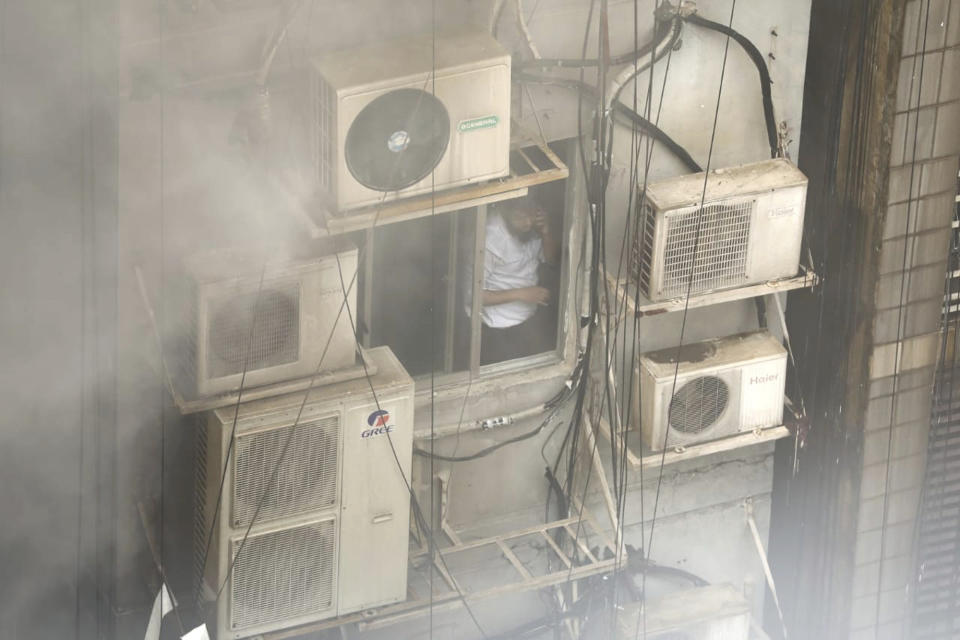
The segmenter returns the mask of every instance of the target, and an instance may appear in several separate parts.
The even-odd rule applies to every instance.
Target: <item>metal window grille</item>
[[[960,344],[957,339],[960,326],[960,211],[960,196],[958,196],[954,211],[945,287],[943,340],[934,385],[933,404],[927,451],[927,463],[918,528],[916,552],[916,589],[913,605],[912,636],[920,640],[949,639],[960,637],[960,385]],[[958,192],[960,192],[960,173],[958,173]]]
[[[696,210],[666,215],[667,228],[663,259],[663,271],[660,289],[664,295],[671,297],[684,296],[688,290],[692,294],[738,285],[746,279],[746,273],[752,216],[755,199],[733,204],[713,204]]]
[[[233,540],[230,556],[236,558],[231,577],[230,624],[234,631],[257,625],[273,623],[305,615],[323,613],[334,606],[335,520],[331,519],[272,532],[251,535],[240,549],[241,539]]]
[[[952,222],[951,243],[948,258],[948,275],[945,296],[945,318],[949,321],[960,316],[960,173],[958,173],[957,188],[957,193]]]

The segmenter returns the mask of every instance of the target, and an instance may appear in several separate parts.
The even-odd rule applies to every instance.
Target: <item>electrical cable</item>
[[[620,102],[613,103],[613,109],[616,114],[626,118],[631,122],[632,126],[636,126],[646,131],[656,140],[661,143],[683,163],[692,172],[702,172],[702,168],[692,157],[688,151],[680,145],[670,136],[655,124],[651,122],[626,105]],[[513,74],[515,79],[521,82],[544,84],[569,88],[578,91],[582,97],[586,94],[592,97],[596,97],[598,90],[594,87],[581,81],[518,72]]]
[[[721,33],[734,40],[742,47],[756,67],[759,74],[763,104],[764,117],[771,157],[778,157],[780,153],[776,121],[774,113],[771,90],[772,81],[763,55],[750,40],[732,28],[732,23],[728,26],[704,18],[695,13],[681,17],[683,20],[692,24]]]
[[[909,187],[905,220],[904,238],[898,304],[893,375],[884,477],[883,502],[880,524],[880,537],[877,586],[877,601],[875,609],[874,628],[879,630],[881,610],[880,604],[884,572],[884,561],[886,549],[886,534],[891,484],[891,462],[893,455],[893,434],[896,421],[902,349],[904,339],[903,330],[904,313],[910,299],[910,286],[912,271],[908,269],[908,255],[916,256],[916,220],[919,204],[913,207],[914,233],[911,239],[911,207],[918,146],[920,108],[923,92],[924,65],[926,60],[927,40],[930,17],[930,0],[926,0],[922,48],[914,48],[920,55],[915,56],[913,63],[915,68],[919,57],[919,72],[911,75],[910,86],[911,90],[908,94],[908,113],[912,102],[914,78],[917,78],[917,105],[914,125],[912,154],[910,166]],[[904,133],[904,150],[909,132],[908,126]],[[919,33],[919,18],[917,28]]]
[[[487,447],[472,454],[459,456],[454,455],[448,456],[425,450],[415,446],[413,449],[414,454],[422,457],[449,462],[463,462],[475,460],[486,456],[508,445],[523,441],[531,438],[539,434],[545,427],[558,411],[559,407],[555,407],[537,428],[525,433]]]
[[[243,394],[251,349],[256,326],[257,313],[259,306],[266,269],[266,262],[263,263],[254,301],[246,343],[236,403],[234,405],[234,415],[227,450],[225,455],[216,500],[212,512],[212,519],[201,562],[197,574],[195,588],[195,604],[199,603],[201,595],[201,586],[218,519],[224,491],[225,481],[228,472],[230,460],[234,447],[239,413]]]
[[[634,227],[628,235],[631,243],[639,242],[640,234],[641,216],[636,212],[643,211],[647,193],[645,188],[640,194],[636,208],[632,204],[638,182],[636,173],[640,151],[639,144],[635,152],[631,157],[633,172],[630,185],[631,189],[627,211],[625,227],[630,229],[630,216],[634,216]],[[621,379],[627,379],[626,389],[633,390],[635,369],[632,365],[636,360],[638,344],[640,317],[633,313],[633,332],[634,338],[631,342],[629,359],[624,351],[622,359]],[[618,495],[617,512],[617,521],[622,529],[626,514],[627,455],[629,444],[629,428],[622,428],[623,434],[621,469],[623,474],[620,484],[622,492]],[[667,55],[666,66],[657,109],[656,123],[662,114],[672,55],[672,51]],[[640,486],[640,511],[641,541],[644,534],[645,527],[644,482],[642,464],[638,470]],[[654,147],[648,136],[644,169],[643,184],[647,185],[652,161]],[[646,108],[648,118],[652,107],[651,99],[653,92],[653,76],[652,70],[648,80]],[[630,425],[633,407],[629,395],[625,395],[623,401],[626,405],[625,416],[622,424]],[[618,268],[617,279],[620,280],[625,256],[636,247],[622,248]],[[612,628],[616,628],[616,618],[618,611],[618,595],[615,582],[613,597],[614,618]],[[634,277],[634,300],[639,299],[639,279]],[[618,557],[615,566],[619,569],[622,558],[623,550],[618,548]],[[646,595],[644,582],[640,595],[641,600],[645,600]],[[634,92],[634,110],[636,112],[637,88],[635,83]],[[623,298],[623,314],[627,315],[626,297]],[[614,339],[614,344],[618,341],[619,323]],[[620,318],[618,309],[615,317]],[[657,9],[654,0],[654,14]]]
[[[702,204],[705,200],[710,168],[716,135],[724,79],[729,50],[730,35],[728,35],[725,44],[716,103],[702,191],[700,201],[701,205],[698,212],[694,243],[692,248],[690,273],[688,279],[680,331],[675,360],[674,374],[669,397],[673,397],[676,391],[676,387],[679,371],[680,356],[685,332],[693,281],[695,272],[693,266],[696,262],[702,228],[703,212]],[[650,526],[650,533],[645,550],[647,560],[651,557],[657,513],[663,477],[663,469],[665,464],[669,432],[668,428],[664,433],[661,458],[659,465],[658,477]],[[737,0],[732,0],[729,22],[732,26]],[[640,616],[638,622],[636,637],[640,634]],[[645,617],[643,621],[645,637]]]
[[[386,437],[402,480],[410,496],[412,508],[416,518],[427,534],[428,540],[434,537],[432,527],[428,525],[411,484],[404,472],[391,435],[388,431]],[[483,638],[486,640],[488,637],[469,604],[458,584],[454,581],[454,586],[460,600]],[[382,410],[370,373],[364,360],[363,365],[364,375],[378,411]],[[342,290],[345,285],[338,256],[338,271]],[[435,556],[449,573],[443,553]],[[348,316],[351,322],[351,326],[355,327],[350,309],[347,307]],[[354,336],[359,347],[359,339],[354,328]]]

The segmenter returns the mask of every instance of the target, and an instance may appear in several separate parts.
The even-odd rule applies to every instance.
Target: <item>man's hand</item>
[[[546,212],[541,209],[537,209],[533,217],[533,229],[542,237],[550,234],[549,221]]]
[[[516,289],[516,290],[518,300],[525,302],[541,305],[545,305],[549,302],[550,294],[549,290],[543,287],[537,286]]]
[[[519,301],[542,305],[546,305],[550,297],[550,293],[548,289],[538,286],[495,291],[489,290],[484,290],[482,296],[482,302],[483,306],[492,306],[506,303]]]

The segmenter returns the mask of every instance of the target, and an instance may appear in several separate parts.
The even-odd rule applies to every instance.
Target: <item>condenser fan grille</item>
[[[252,292],[234,295],[211,302],[208,318],[208,336],[209,346],[207,353],[208,374],[211,379],[243,373],[246,361],[246,370],[251,371],[295,362],[299,358],[300,342],[300,292],[298,284],[265,288],[260,293]]]
[[[237,437],[235,446],[234,469],[233,527],[248,526],[261,501],[257,522],[328,508],[334,504],[337,497],[339,417],[333,416],[319,420]]]
[[[752,212],[756,201],[750,200],[735,204],[714,204],[692,211],[666,215],[667,228],[664,253],[661,292],[664,297],[677,297],[685,295],[689,289],[690,293],[697,293],[713,289],[735,286],[746,280],[746,273]]]
[[[232,556],[236,558],[232,573],[230,623],[233,630],[274,622],[329,610],[333,605],[333,589],[335,534],[335,520],[330,520],[273,532],[250,536],[241,548],[239,538],[232,543]]]
[[[669,407],[669,424],[672,429],[685,434],[698,434],[713,426],[725,411],[729,400],[729,388],[722,379],[712,376],[703,376],[687,382],[674,394]]]
[[[377,97],[361,110],[352,123],[346,136],[344,152],[347,168],[356,180],[365,187],[379,191],[395,191],[411,186],[427,176],[439,163],[447,148],[450,135],[450,121],[448,112],[441,101],[430,93],[419,89],[405,88],[394,90]]]

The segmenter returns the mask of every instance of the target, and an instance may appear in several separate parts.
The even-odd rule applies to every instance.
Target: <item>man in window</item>
[[[484,288],[481,298],[482,310],[481,365],[508,360],[549,350],[555,340],[555,305],[550,303],[557,289],[546,281],[549,273],[555,274],[560,255],[559,233],[553,228],[546,212],[531,197],[504,202],[492,209],[486,221],[484,271]]]

